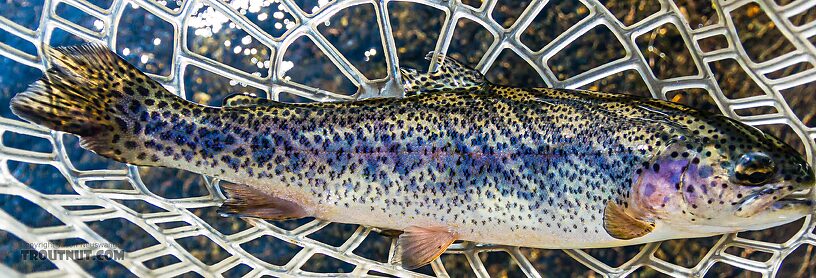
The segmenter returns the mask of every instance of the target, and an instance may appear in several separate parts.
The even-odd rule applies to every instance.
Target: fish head
[[[794,221],[811,212],[813,204],[812,198],[798,196],[814,187],[814,176],[813,169],[802,155],[779,139],[760,130],[723,116],[713,116],[705,120],[696,121],[686,129],[699,131],[674,136],[665,147],[640,167],[633,181],[634,203],[632,207],[634,214],[672,225],[674,229],[684,230],[692,234],[712,234],[762,229]]]

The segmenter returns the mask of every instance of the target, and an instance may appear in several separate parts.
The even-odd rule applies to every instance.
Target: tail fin
[[[11,101],[12,112],[25,120],[56,130],[81,135],[83,147],[104,156],[123,162],[144,165],[151,165],[126,156],[122,154],[133,142],[141,126],[137,117],[144,117],[146,108],[145,103],[146,98],[177,98],[147,76],[102,45],[96,44],[88,44],[79,46],[60,48],[47,48],[46,52],[53,64],[43,77],[34,83],[24,92],[17,94]]]

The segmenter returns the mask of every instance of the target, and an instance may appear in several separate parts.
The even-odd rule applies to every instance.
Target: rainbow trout
[[[11,110],[22,118],[45,127],[82,136],[82,147],[114,160],[136,165],[171,167],[213,176],[234,183],[222,187],[228,197],[221,207],[222,213],[276,220],[310,217],[401,231],[392,262],[413,269],[434,260],[455,240],[546,248],[582,248],[609,247],[766,228],[795,220],[811,212],[811,201],[790,197],[792,192],[810,189],[814,184],[814,172],[801,155],[775,137],[728,118],[665,101],[634,96],[574,90],[499,86],[486,81],[482,74],[451,59],[441,58],[439,71],[423,74],[411,69],[402,70],[406,97],[327,103],[290,104],[238,94],[225,99],[223,107],[210,107],[190,102],[173,94],[102,45],[47,49],[54,66],[38,81],[12,99]]]

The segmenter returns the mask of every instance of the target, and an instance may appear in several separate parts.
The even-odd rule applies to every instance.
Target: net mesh
[[[49,65],[42,55],[42,45],[96,40],[107,45],[182,97],[206,104],[219,104],[221,96],[205,92],[249,92],[284,101],[326,101],[400,95],[398,66],[436,67],[417,58],[429,50],[445,53],[475,66],[494,80],[566,88],[582,88],[639,93],[710,109],[778,134],[814,160],[813,84],[816,80],[816,40],[815,1],[692,1],[628,1],[616,6],[594,0],[570,1],[536,1],[520,4],[497,1],[369,1],[365,0],[301,2],[289,0],[197,0],[175,1],[131,0],[46,0],[32,8],[14,0],[5,4],[13,10],[0,16],[0,54],[23,76],[36,76]],[[479,277],[524,275],[535,278],[561,272],[610,276],[643,275],[701,276],[710,271],[725,273],[750,272],[764,276],[806,273],[811,267],[811,250],[815,243],[812,216],[777,229],[694,240],[679,240],[624,248],[585,250],[543,250],[462,242],[454,244],[442,257],[420,271],[409,271],[385,263],[393,242],[372,228],[311,219],[281,222],[219,218],[214,210],[224,199],[217,180],[182,171],[134,167],[110,162],[79,149],[76,137],[47,130],[20,121],[5,111],[0,121],[0,195],[3,209],[0,213],[0,256],[3,275],[109,275],[131,273],[140,276],[202,275],[207,276],[333,276],[337,275],[458,276],[465,272]],[[96,248],[79,243],[112,243],[128,251],[123,259],[107,262],[75,260],[23,261],[16,251],[28,244],[51,242],[65,249]],[[425,21],[435,26],[435,38],[413,30],[410,24]],[[15,8],[37,15],[27,18],[13,12]],[[440,14],[439,20],[424,14]]]

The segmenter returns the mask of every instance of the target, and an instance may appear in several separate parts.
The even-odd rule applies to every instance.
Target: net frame
[[[778,79],[770,79],[764,74],[801,62],[816,63],[816,47],[806,39],[816,35],[816,21],[799,26],[792,25],[790,17],[816,6],[814,1],[799,1],[783,6],[769,0],[713,1],[720,22],[693,30],[674,2],[661,0],[659,11],[627,27],[597,0],[580,0],[590,14],[540,50],[532,50],[520,42],[521,34],[549,1],[532,2],[508,29],[491,18],[497,0],[487,0],[479,7],[471,7],[458,1],[412,0],[444,11],[445,20],[434,51],[445,54],[448,50],[459,19],[466,18],[479,24],[494,36],[490,46],[475,68],[485,73],[504,49],[510,49],[535,69],[548,86],[563,88],[577,88],[608,76],[628,70],[635,70],[643,79],[654,97],[664,99],[669,91],[694,88],[707,89],[725,115],[753,125],[786,124],[804,141],[808,160],[813,164],[816,129],[805,126],[780,94],[781,90],[816,81],[816,68]],[[270,275],[284,277],[364,276],[371,270],[398,276],[420,277],[424,275],[365,258],[352,253],[374,228],[360,227],[338,248],[306,237],[330,224],[320,220],[311,221],[293,230],[286,230],[264,221],[248,218],[251,228],[232,235],[224,235],[186,209],[217,206],[225,199],[217,186],[220,181],[206,178],[208,196],[177,199],[166,199],[151,192],[141,179],[138,168],[130,166],[125,170],[79,170],[74,167],[63,143],[64,134],[6,118],[0,118],[0,132],[11,132],[42,138],[51,141],[53,151],[49,153],[29,151],[4,145],[0,146],[0,194],[16,195],[36,203],[66,225],[42,228],[28,227],[6,212],[0,210],[0,228],[30,243],[77,237],[89,242],[110,243],[107,239],[90,229],[86,222],[121,217],[138,226],[161,243],[129,253],[118,262],[138,276],[171,276],[193,271],[205,276],[217,276],[241,263],[253,268],[247,276]],[[42,42],[49,42],[56,27],[85,40],[101,42],[115,50],[119,22],[128,5],[137,5],[170,24],[174,30],[172,68],[169,76],[150,75],[166,87],[185,97],[183,78],[185,69],[191,65],[263,90],[273,99],[285,92],[319,101],[345,100],[378,96],[400,96],[399,61],[388,14],[388,0],[357,0],[330,2],[313,14],[306,13],[292,0],[281,0],[297,25],[279,38],[268,35],[226,2],[219,0],[186,0],[176,12],[152,0],[114,0],[110,8],[102,9],[84,0],[44,0],[44,10],[35,31],[0,16],[0,28],[37,46],[37,56],[0,43],[0,55],[43,71],[50,63],[43,56]],[[702,276],[717,262],[760,273],[764,277],[775,276],[784,258],[803,244],[816,245],[812,216],[807,216],[800,231],[786,242],[777,244],[742,238],[734,234],[723,235],[695,267],[687,268],[659,259],[654,255],[660,243],[646,244],[636,256],[620,266],[610,266],[580,250],[563,250],[569,256],[605,277],[625,276],[644,266],[671,276]],[[207,3],[273,51],[268,75],[259,77],[190,51],[187,47],[189,17],[198,3]],[[318,31],[317,27],[343,8],[365,4],[373,5],[383,46],[388,76],[383,79],[369,80]],[[282,79],[281,66],[287,49],[299,36],[307,36],[359,90],[356,95],[346,96]],[[601,25],[608,27],[625,49],[626,56],[564,80],[559,80],[547,64],[549,59],[592,28]],[[698,75],[661,80],[650,68],[635,42],[636,37],[668,22],[678,29],[698,71]],[[729,13],[749,3],[757,3],[796,50],[761,63],[751,61],[739,38]],[[57,168],[79,195],[45,195],[16,180],[8,169],[7,160],[50,165]],[[733,58],[763,91],[763,95],[738,99],[726,99],[708,63]],[[541,277],[540,273],[517,247],[488,245],[465,242],[454,244],[447,253],[464,254],[477,277],[489,277],[479,252],[507,252],[527,277]],[[279,267],[260,260],[241,248],[240,244],[267,235],[303,247],[288,263]],[[231,254],[213,266],[205,264],[176,243],[175,239],[204,235]],[[355,265],[352,273],[330,274],[304,271],[300,268],[317,252]],[[105,27],[100,31],[91,30],[56,15],[55,10],[59,3],[68,4],[102,21]],[[68,260],[52,261],[57,269],[33,274],[38,276],[89,275],[76,262]],[[772,254],[771,259],[760,262],[725,253],[727,247],[751,248]],[[144,214],[133,210],[114,200],[143,200],[168,212]],[[133,184],[134,190],[94,189],[85,183],[98,180],[119,180]],[[728,47],[708,52],[701,50],[698,41],[717,35],[726,36]],[[779,113],[741,117],[733,110],[772,105],[779,109]],[[178,263],[156,269],[145,267],[144,261],[170,254],[179,259]],[[431,263],[436,276],[450,276],[439,259]],[[156,224],[181,221],[190,225],[164,230]],[[14,276],[23,274],[0,263],[0,272]],[[81,205],[103,208],[73,211],[64,207]]]

